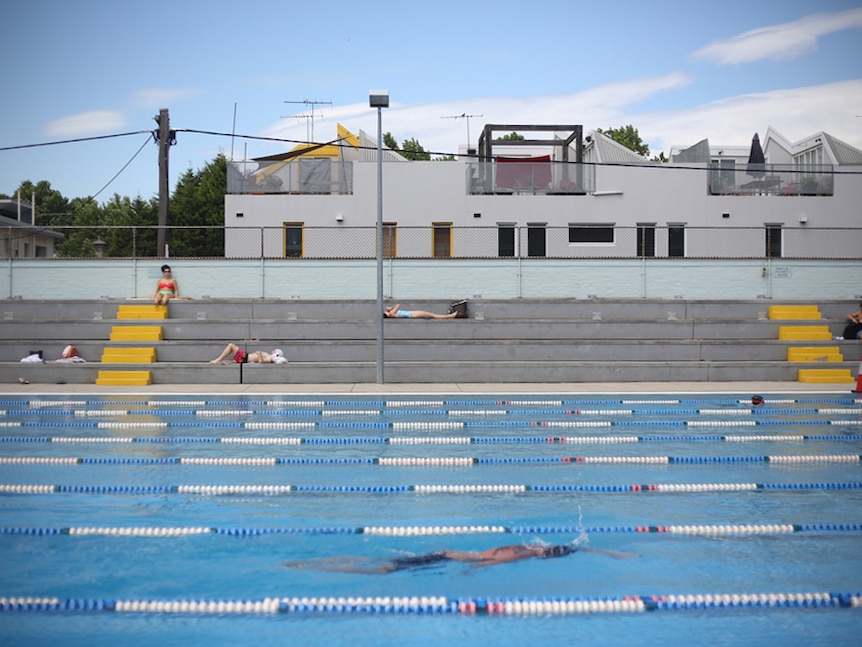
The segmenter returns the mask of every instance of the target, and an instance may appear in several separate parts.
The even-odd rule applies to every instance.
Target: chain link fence
[[[566,227],[505,225],[485,227],[427,226],[383,226],[383,256],[387,258],[421,259],[574,258],[704,258],[727,259],[777,258],[800,259],[862,259],[862,228],[820,228],[801,226],[727,227],[657,226],[619,227],[574,224]],[[217,258],[372,259],[377,257],[377,227],[330,226],[322,227],[286,224],[281,227],[171,227],[168,232],[168,256],[175,258]],[[67,258],[158,258],[166,255],[156,253],[157,227],[56,227],[49,230],[18,226],[0,228],[0,258],[12,259]]]

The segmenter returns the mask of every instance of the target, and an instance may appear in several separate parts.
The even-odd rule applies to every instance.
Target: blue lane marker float
[[[501,525],[441,526],[380,526],[342,527],[274,527],[266,528],[244,527],[223,528],[213,527],[96,527],[92,526],[68,527],[0,527],[0,534],[20,536],[85,536],[169,538],[209,534],[234,537],[254,537],[285,534],[306,535],[362,535],[395,537],[444,536],[478,534],[546,535],[553,534],[649,534],[703,536],[739,536],[788,535],[808,533],[831,533],[862,532],[862,524],[840,523],[808,524],[786,524],[696,524],[674,525],[651,524],[647,525],[578,527],[568,526],[505,526]]]
[[[274,615],[441,615],[534,616],[657,612],[686,610],[767,609],[859,609],[862,605],[859,593],[814,592],[793,592],[789,593],[737,593],[670,595],[637,595],[589,597],[550,596],[534,597],[372,596],[320,596],[267,597],[237,600],[213,599],[135,600],[8,596],[0,597],[0,613],[146,613],[150,614],[227,615],[267,614]]]
[[[855,454],[837,455],[795,455],[728,456],[586,456],[564,457],[332,457],[310,457],[306,458],[282,457],[0,457],[0,465],[207,465],[231,466],[322,465],[365,465],[411,467],[421,467],[532,464],[562,464],[566,465],[609,464],[730,464],[753,463],[790,464],[862,463],[862,455]]]
[[[578,436],[513,436],[491,437],[461,436],[432,436],[410,437],[405,436],[309,437],[236,436],[226,437],[204,436],[179,436],[175,437],[157,436],[81,436],[77,437],[39,436],[0,436],[0,443],[167,443],[172,444],[197,443],[250,444],[311,444],[390,444],[394,445],[433,444],[572,444],[610,444],[680,442],[797,442],[819,441],[856,442],[862,440],[862,434],[854,432],[839,434],[782,434],[758,435],[754,434],[738,435],[684,435]],[[260,429],[260,427],[248,427],[246,422],[245,429]],[[95,423],[89,423],[86,427],[95,428]],[[851,426],[860,426],[862,422],[855,423]],[[841,422],[835,422],[835,426],[842,426]]]
[[[403,493],[436,494],[475,494],[572,493],[623,493],[630,494],[653,493],[695,493],[769,491],[810,491],[814,490],[841,491],[862,489],[862,482],[822,482],[818,483],[707,483],[656,484],[610,484],[602,485],[580,484],[531,485],[527,484],[460,484],[368,485],[254,485],[244,484],[222,485],[96,485],[0,484],[0,494],[136,494],[179,494],[208,496],[231,495],[281,495],[297,493],[366,493],[380,494]]]

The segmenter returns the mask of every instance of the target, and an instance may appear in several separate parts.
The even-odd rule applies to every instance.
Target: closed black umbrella
[[[755,133],[752,140],[746,173],[753,177],[760,178],[765,175],[765,157],[759,139],[759,135]]]

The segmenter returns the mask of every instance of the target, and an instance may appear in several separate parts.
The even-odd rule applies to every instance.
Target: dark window
[[[569,243],[614,243],[614,226],[609,226],[590,225],[586,226],[580,225],[577,226],[569,225]]]
[[[651,225],[647,225],[645,226],[638,226],[637,233],[637,256],[642,257],[655,257],[655,227]]]
[[[451,223],[433,223],[433,257],[438,258],[447,258],[451,257],[451,237],[452,227]]]
[[[515,257],[515,226],[499,226],[498,231],[498,255],[501,257]]]
[[[285,257],[290,258],[301,258],[303,255],[303,228],[302,223],[285,223],[284,228],[284,243]]]
[[[685,257],[685,230],[684,226],[668,226],[668,257]]]
[[[781,227],[775,226],[767,226],[765,231],[766,257],[779,258],[782,256],[782,231]]]
[[[546,229],[544,224],[538,225],[532,225],[528,224],[527,236],[528,256],[533,257],[546,257]]]
[[[382,231],[383,243],[383,257],[388,258],[395,258],[397,255],[397,223],[383,223]]]

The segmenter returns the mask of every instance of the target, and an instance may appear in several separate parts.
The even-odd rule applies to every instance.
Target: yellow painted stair
[[[787,361],[792,362],[840,362],[845,361],[838,347],[792,347],[787,349]]]
[[[852,376],[849,369],[800,369],[798,372],[798,381],[806,383],[855,383],[856,381]]]
[[[768,307],[768,318],[772,320],[776,319],[799,320],[818,320],[822,318],[818,306],[812,305],[795,305],[791,306],[785,305],[776,305]]]
[[[133,326],[113,326],[110,336],[110,341],[158,341],[163,339],[163,330],[162,326]]]
[[[778,340],[831,340],[832,336],[828,326],[779,326],[778,333]]]
[[[123,320],[163,319],[167,318],[168,311],[167,306],[153,305],[119,305],[116,319]]]
[[[97,385],[137,386],[143,386],[152,384],[152,375],[150,371],[99,371],[96,382]]]
[[[156,362],[156,349],[152,347],[128,348],[114,348],[110,347],[104,349],[101,361],[103,363],[152,363]]]

